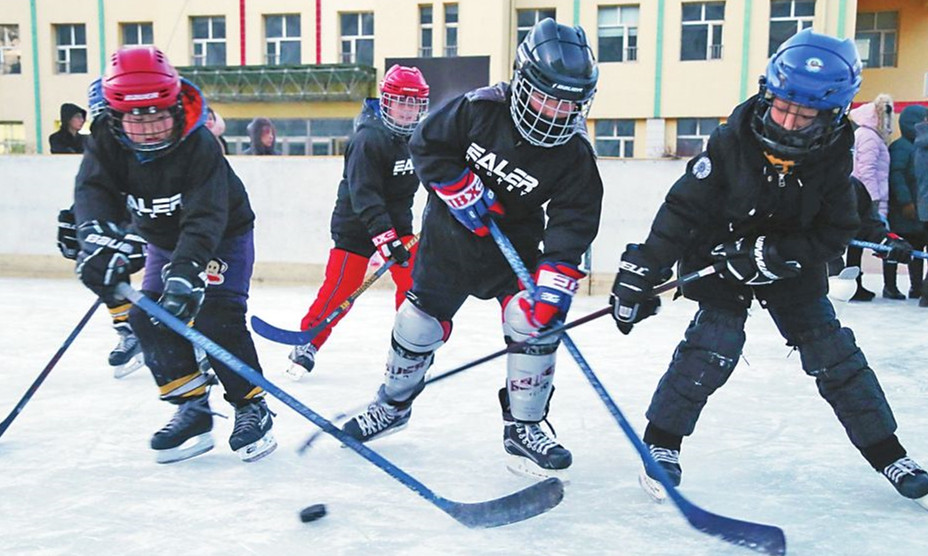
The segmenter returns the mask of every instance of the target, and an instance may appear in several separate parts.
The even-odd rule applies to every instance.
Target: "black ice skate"
[[[131,328],[127,323],[121,323],[113,326],[119,336],[119,341],[115,348],[110,352],[108,359],[109,365],[113,367],[114,378],[120,379],[130,374],[144,365],[144,359],[139,342]]]
[[[902,496],[913,500],[928,511],[928,473],[909,457],[902,457],[883,469],[882,473]]]
[[[504,420],[503,443],[505,451],[509,454],[507,468],[514,473],[525,476],[536,478],[558,477],[563,483],[568,481],[566,470],[572,463],[572,454],[544,431],[538,423],[529,423],[512,420]]]
[[[151,448],[156,451],[156,462],[161,463],[171,463],[186,460],[204,453],[212,449],[214,445],[211,433],[212,425],[212,413],[209,406],[207,395],[202,395],[180,404],[170,422],[163,428],[154,434],[151,440]]]
[[[655,445],[648,445],[650,454],[659,466],[663,469],[674,486],[680,486],[682,475],[682,469],[679,463],[679,450],[670,449]],[[646,468],[639,474],[639,483],[646,493],[656,501],[662,503],[667,497],[666,490],[657,478],[655,473]]]
[[[314,367],[317,348],[311,344],[294,346],[289,355],[289,358],[292,363],[285,373],[288,377],[295,381],[299,381],[302,377],[312,371]]]
[[[342,430],[353,438],[361,442],[366,442],[398,432],[406,427],[411,416],[411,406],[414,396],[403,402],[393,402],[386,399],[383,386],[381,386],[377,397],[364,412],[354,417],[343,426]],[[417,390],[421,392],[421,386]]]
[[[271,432],[273,424],[272,415],[263,398],[259,398],[243,402],[239,405],[235,405],[235,421],[233,431],[229,441],[231,449],[238,454],[243,461],[248,462],[256,461],[272,453],[277,448],[277,443]]]

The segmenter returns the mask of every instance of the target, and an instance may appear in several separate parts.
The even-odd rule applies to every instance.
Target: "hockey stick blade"
[[[487,528],[505,525],[530,518],[545,512],[556,506],[563,499],[563,483],[556,478],[539,482],[517,492],[500,498],[478,503],[465,503],[453,501],[437,495],[425,485],[373,450],[353,438],[320,415],[291,396],[224,348],[170,314],[159,305],[127,284],[119,284],[117,292],[152,317],[226,365],[231,370],[249,382],[262,388],[286,405],[335,438],[399,482],[467,527],[476,528]]]
[[[344,301],[319,322],[306,330],[298,331],[286,330],[272,325],[256,316],[251,317],[252,328],[258,335],[275,342],[290,345],[305,345],[309,343],[335,320],[349,309],[356,299],[368,289],[395,264],[395,260],[389,259],[369,277]],[[420,234],[416,234],[403,245],[409,251],[418,243]]]
[[[565,333],[562,337],[562,341],[582,372],[639,454],[645,466],[656,475],[658,480],[686,519],[695,529],[733,544],[773,555],[785,555],[786,545],[785,536],[782,530],[778,527],[738,520],[711,513],[696,506],[684,498],[670,480],[665,471],[656,462],[643,442],[634,430],[569,336]],[[515,273],[530,293],[535,289],[534,281],[512,244],[499,228],[495,221],[491,220],[488,224],[491,234]]]

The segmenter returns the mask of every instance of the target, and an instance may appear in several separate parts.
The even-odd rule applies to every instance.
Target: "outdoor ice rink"
[[[161,402],[147,368],[117,382],[105,360],[116,338],[101,308],[0,441],[0,555],[288,554],[546,554],[709,555],[749,553],[691,529],[672,504],[655,505],[637,485],[640,458],[564,349],[560,349],[550,419],[575,458],[564,501],[550,512],[521,523],[490,530],[469,530],[327,435],[302,457],[295,450],[317,428],[279,401],[271,400],[279,449],[253,465],[243,463],[227,448],[232,419],[215,419],[213,452],[179,464],[157,465],[148,446],[150,435],[169,421],[173,408]],[[785,530],[789,555],[924,554],[928,541],[928,512],[898,496],[886,480],[874,472],[851,445],[834,415],[762,309],[754,306],[743,358],[728,384],[712,397],[693,436],[682,445],[683,495],[704,509],[731,517],[776,525]],[[531,483],[505,470],[500,413],[496,396],[506,371],[504,357],[429,387],[416,402],[409,428],[370,446],[441,495],[465,503],[501,496]],[[315,371],[297,384],[282,376],[288,347],[256,339],[266,377],[326,417],[369,401],[380,382],[392,323],[392,291],[375,290],[365,293],[319,354]],[[873,303],[839,306],[841,322],[853,329],[894,410],[900,438],[915,460],[928,465],[928,310],[878,297]],[[5,322],[0,339],[0,419],[7,415],[94,300],[77,280],[0,279],[0,306]],[[665,299],[663,312],[622,337],[608,316],[578,328],[570,335],[639,433],[650,396],[696,307],[690,301]],[[439,351],[432,372],[440,372],[502,348],[498,305],[473,299],[458,313],[450,342]],[[256,285],[248,311],[280,326],[294,329],[316,289]],[[576,298],[570,316],[576,318],[607,305],[606,296]],[[298,511],[314,503],[326,503],[329,515],[313,523],[300,523]],[[211,396],[213,409],[230,417],[233,412],[216,387]],[[866,284],[879,293],[880,277],[871,272]]]

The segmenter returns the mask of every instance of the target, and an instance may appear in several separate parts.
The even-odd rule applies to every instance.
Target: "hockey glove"
[[[75,218],[72,209],[64,209],[59,212],[58,218],[57,245],[60,252],[66,259],[75,260],[80,250],[77,239]]]
[[[117,301],[114,292],[115,286],[123,282],[127,283],[135,262],[139,260],[144,261],[146,244],[143,238],[133,234],[127,234],[112,222],[101,222],[95,220],[83,223],[77,230],[77,236],[81,249],[77,257],[76,272],[84,284],[106,302]]]
[[[461,177],[450,183],[440,184],[434,183],[430,184],[440,198],[448,205],[453,216],[463,225],[479,237],[484,237],[490,234],[485,220],[494,214],[500,216],[504,215],[504,210],[491,189],[485,187],[480,178],[467,168]]]
[[[385,261],[391,259],[401,266],[406,267],[411,256],[409,252],[404,246],[402,241],[398,236],[394,227],[372,238],[374,245]]]
[[[586,275],[575,266],[565,263],[555,263],[545,262],[540,265],[535,275],[536,289],[530,301],[524,298],[519,298],[519,307],[524,312],[529,323],[539,329],[550,325],[565,318],[571,304],[572,298],[578,289],[578,281]]]
[[[610,301],[613,311],[612,315],[619,330],[624,334],[629,334],[635,324],[657,313],[661,304],[660,298],[653,295],[653,288],[670,279],[673,270],[666,268],[660,271],[656,262],[646,255],[641,244],[628,244],[626,250],[621,257],[619,268],[612,290]]]
[[[164,283],[163,292],[158,302],[165,310],[189,325],[195,318],[204,300],[206,275],[200,265],[192,261],[180,261],[166,264],[162,270],[162,276]],[[152,320],[157,324],[157,320]]]
[[[880,244],[891,249],[887,252],[879,251],[875,252],[876,256],[883,259],[888,263],[901,264],[907,264],[912,261],[913,246],[911,245],[895,233],[889,232]]]
[[[726,263],[726,269],[722,274],[748,286],[755,286],[771,284],[775,281],[798,276],[801,270],[801,264],[797,261],[792,260],[788,261],[783,259],[778,253],[775,245],[769,242],[766,236],[740,238],[732,242],[717,245],[711,252],[712,256]]]

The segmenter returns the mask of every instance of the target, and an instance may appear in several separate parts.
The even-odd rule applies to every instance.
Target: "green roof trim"
[[[209,100],[217,102],[282,102],[305,101],[358,101],[370,96],[376,91],[376,67],[347,64],[323,64],[319,65],[280,66],[189,66],[176,68],[181,75],[198,86]]]

